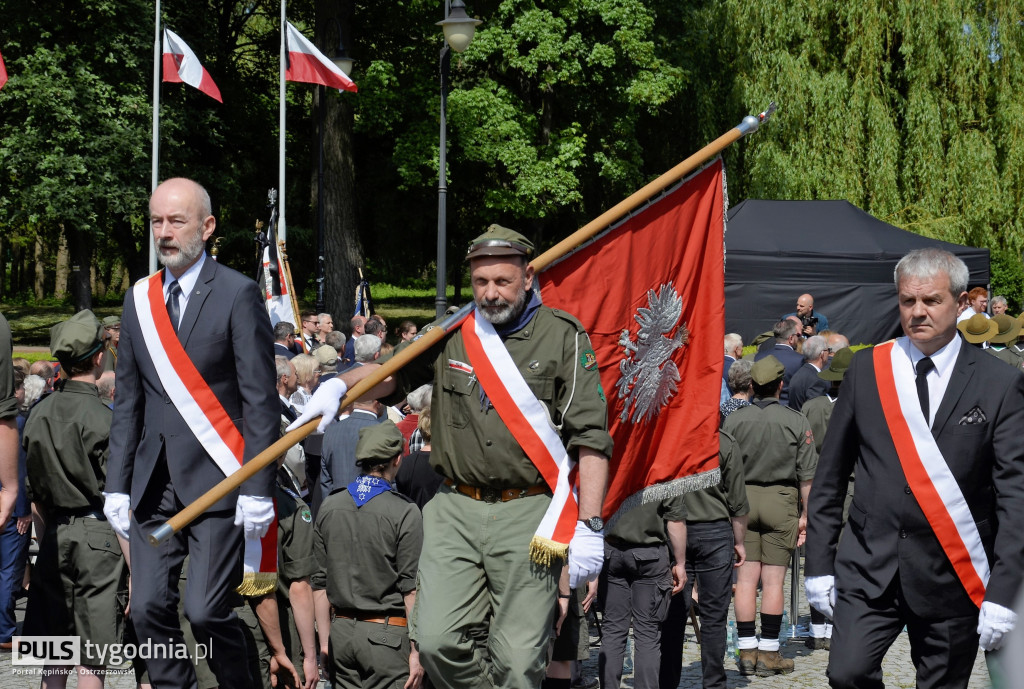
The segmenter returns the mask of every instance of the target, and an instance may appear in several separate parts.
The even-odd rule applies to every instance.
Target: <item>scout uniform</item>
[[[998,332],[988,340],[990,346],[986,351],[1003,361],[1020,370],[1024,365],[1024,356],[1014,348],[1010,347],[1010,343],[1015,343],[1021,331],[1021,323],[1016,319],[1005,314],[998,314],[991,319],[998,325]]]
[[[634,686],[638,689],[654,688],[658,686],[661,628],[667,614],[673,585],[665,521],[685,521],[687,514],[683,495],[678,495],[661,501],[648,503],[625,512],[606,533],[605,560],[599,595],[603,610],[602,639],[599,660],[601,686],[614,689],[620,686],[624,652],[631,621],[634,631],[635,654],[634,661]]]
[[[120,316],[107,316],[101,321],[105,332],[104,346],[105,354],[103,364],[103,372],[116,371],[117,355],[117,347],[113,344],[113,340],[109,336],[107,329],[114,328],[120,329],[121,320]]]
[[[27,455],[29,495],[43,510],[46,526],[32,578],[24,631],[25,635],[78,635],[99,645],[121,643],[121,629],[117,606],[117,595],[125,565],[117,539],[102,511],[109,434],[112,412],[100,399],[95,384],[67,379],[58,390],[38,403],[25,425],[23,442]],[[83,311],[51,329],[51,351],[65,368],[94,356],[102,347],[102,327],[91,311]],[[86,644],[82,644],[82,665],[98,665],[100,659],[86,657]]]
[[[318,570],[312,581],[314,589],[325,589],[332,611],[330,638],[335,686],[344,688],[377,687],[401,687],[409,677],[410,646],[405,596],[416,592],[416,571],[423,540],[421,515],[415,504],[399,493],[384,479],[363,474],[347,486],[334,491],[324,501],[317,515],[314,536],[314,549]],[[361,429],[356,449],[356,461],[389,460],[401,455],[404,440],[392,421],[386,422]]]
[[[684,631],[695,584],[700,592],[701,653],[703,684],[704,689],[725,689],[726,677],[723,660],[726,649],[727,620],[732,591],[735,536],[732,526],[732,519],[748,514],[749,508],[744,481],[742,458],[733,437],[724,431],[719,431],[719,464],[722,478],[719,484],[684,495],[687,513],[686,585],[681,593],[673,597],[662,635],[661,686],[678,686],[680,680]]]
[[[722,428],[735,438],[742,456],[750,516],[745,544],[747,559],[771,565],[786,566],[796,544],[800,511],[798,489],[800,482],[812,480],[817,464],[813,433],[807,419],[801,413],[781,405],[776,397],[754,399],[751,405],[739,409],[726,418]],[[750,373],[755,383],[766,385],[782,377],[783,365],[766,357],[755,364]]]
[[[530,544],[552,500],[546,482],[481,389],[467,351],[462,327],[446,335],[439,343],[397,373],[398,399],[424,383],[433,383],[431,464],[446,480],[424,511],[424,551],[419,574],[420,591],[413,631],[433,682],[441,686],[538,687],[547,666],[546,651],[554,619],[559,561],[546,566],[530,561]],[[497,331],[508,353],[530,391],[543,405],[570,458],[582,445],[610,457],[612,445],[597,363],[586,332],[572,315],[543,306],[532,291],[519,321]],[[534,246],[517,232],[494,225],[471,243],[467,259],[494,256],[530,257]],[[488,643],[489,661],[472,640],[473,630],[491,625]],[[482,676],[480,667],[491,667],[491,677]]]

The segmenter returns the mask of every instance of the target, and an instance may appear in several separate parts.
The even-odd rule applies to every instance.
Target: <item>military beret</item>
[[[328,345],[322,345],[313,351],[313,355],[321,365],[337,363],[337,350]]]
[[[849,347],[844,347],[836,352],[830,361],[829,366],[818,373],[818,377],[824,380],[831,381],[837,381],[842,380],[852,360],[853,350]]]
[[[782,378],[785,371],[783,364],[773,355],[769,355],[755,362],[751,369],[751,377],[753,381],[759,385],[767,385]]]
[[[471,242],[466,256],[467,260],[479,257],[496,256],[510,256],[514,255],[523,256],[528,258],[532,256],[535,250],[533,243],[520,233],[493,223],[486,231]]]
[[[103,327],[91,310],[85,310],[76,314],[69,319],[51,327],[50,332],[51,336],[50,351],[63,365],[74,364],[98,352],[102,346],[103,332]]]
[[[102,318],[102,325],[104,328],[108,328],[120,325],[121,321],[121,316],[112,315]]]
[[[401,454],[405,439],[392,421],[388,420],[382,423],[369,426],[360,429],[355,454],[357,462],[380,462],[392,459],[396,456]]]

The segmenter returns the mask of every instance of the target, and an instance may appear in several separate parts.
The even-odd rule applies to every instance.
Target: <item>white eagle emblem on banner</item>
[[[671,282],[661,285],[659,292],[648,290],[648,306],[639,308],[634,318],[640,327],[635,341],[630,337],[629,329],[623,329],[618,343],[624,347],[624,355],[619,365],[621,375],[616,384],[619,398],[626,400],[620,416],[621,421],[643,422],[655,418],[677,391],[680,378],[678,367],[671,359],[672,354],[688,342],[688,331],[685,323],[679,324],[682,313],[682,299]]]

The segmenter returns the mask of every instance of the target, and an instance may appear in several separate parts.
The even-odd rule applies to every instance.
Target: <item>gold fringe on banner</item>
[[[274,591],[277,585],[277,574],[273,572],[248,572],[244,574],[243,581],[236,590],[240,595],[251,597],[266,595]]]
[[[568,544],[559,543],[550,539],[534,535],[531,540],[530,547],[530,557],[531,561],[539,565],[550,566],[554,564],[556,560],[566,561],[568,554]]]

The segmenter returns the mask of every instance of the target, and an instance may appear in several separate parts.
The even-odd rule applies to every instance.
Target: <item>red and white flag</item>
[[[2,55],[0,55],[0,89],[4,86],[8,80],[8,76],[5,64]]]
[[[288,63],[285,76],[288,81],[322,84],[328,87],[355,92],[357,88],[356,84],[309,40],[289,22],[287,22],[287,51]]]
[[[543,303],[576,315],[590,335],[594,352],[581,352],[581,365],[592,365],[595,355],[608,405],[609,429],[614,441],[610,483],[604,509],[605,519],[643,503],[718,484],[718,432],[724,326],[724,169],[719,158],[643,210],[605,232],[548,268],[540,276]]]
[[[222,99],[219,89],[208,72],[203,66],[195,54],[185,42],[173,32],[165,28],[164,32],[163,53],[163,82],[185,83],[194,87],[221,103]]]

